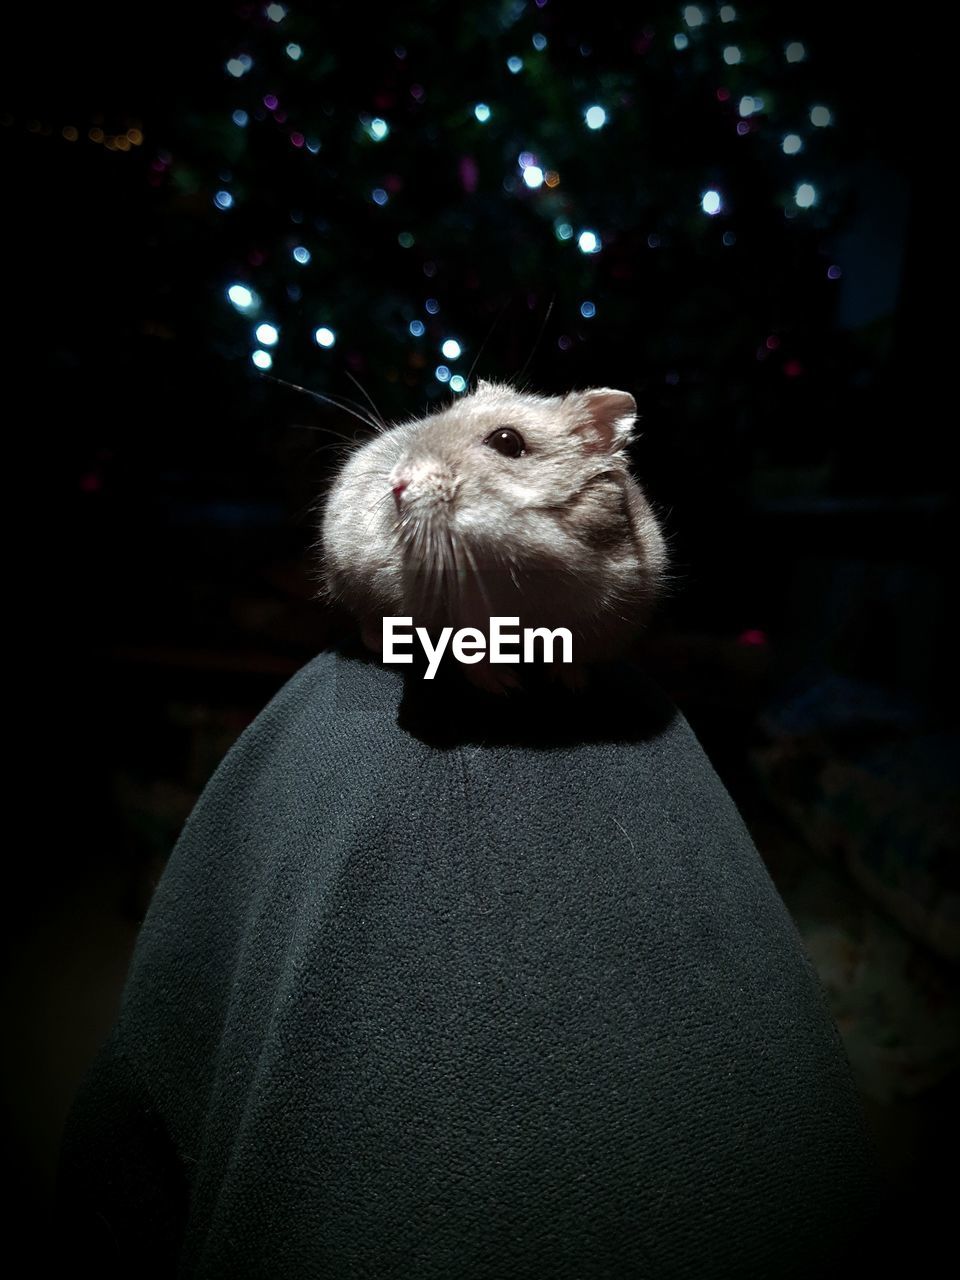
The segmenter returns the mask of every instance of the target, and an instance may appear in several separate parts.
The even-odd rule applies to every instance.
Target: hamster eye
[[[502,455],[509,458],[518,458],[525,455],[526,451],[525,443],[519,432],[512,428],[501,427],[492,432],[483,442],[487,446],[495,450]]]

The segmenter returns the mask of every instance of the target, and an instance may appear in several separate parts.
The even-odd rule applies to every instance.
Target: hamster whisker
[[[554,293],[547,308],[543,321],[533,346],[525,363],[517,376],[517,381],[521,382],[524,377],[543,338],[545,331],[553,310],[556,299],[556,293]]]
[[[356,377],[350,372],[345,370],[345,375],[356,386],[372,409],[374,415],[376,420],[379,424],[378,431],[382,432],[388,430],[388,425],[382,414],[375,404],[372,398]]]
[[[490,600],[480,574],[476,560],[466,541],[462,545],[464,553],[468,560],[472,569],[475,582],[485,606],[492,616],[492,611]]]
[[[388,491],[378,499],[369,509],[369,517],[364,530],[365,534],[369,534],[373,524],[379,514],[382,507],[387,500],[393,497],[392,491]]]
[[[261,371],[260,376],[311,397],[349,414],[366,426],[379,434],[382,429],[376,421],[365,416],[350,406],[349,402],[331,396]]]
[[[467,374],[467,383],[470,384],[480,359],[489,341],[500,322],[512,303],[512,298],[506,302],[492,322],[480,346]]]
[[[463,593],[462,589],[465,576],[457,551],[457,545],[454,537],[452,531],[448,531],[448,537],[454,565],[456,591],[457,599],[461,598]]]

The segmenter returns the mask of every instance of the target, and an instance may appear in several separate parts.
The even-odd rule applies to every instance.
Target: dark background
[[[675,581],[649,640],[649,662],[695,728],[739,804],[821,971],[891,1175],[905,1239],[924,1249],[942,1227],[940,1166],[956,1099],[956,669],[945,626],[956,508],[944,398],[950,350],[937,306],[943,267],[943,173],[928,20],[823,4],[739,4],[729,24],[707,3],[695,29],[677,5],[491,5],[460,8],[421,1],[386,11],[360,5],[296,6],[277,24],[259,6],[36,8],[5,19],[2,124],[9,464],[9,750],[6,1103],[19,1222],[43,1222],[62,1119],[79,1077],[112,1016],[135,929],[184,816],[225,749],[290,673],[333,638],[337,624],[315,597],[314,513],[339,445],[357,426],[345,411],[262,377],[250,362],[259,321],[279,327],[271,373],[331,397],[363,400],[351,373],[388,418],[416,413],[452,393],[435,375],[441,340],[455,335],[465,350],[451,372],[523,380],[540,391],[613,384],[635,394],[643,420],[634,463],[672,539]],[[526,189],[515,159],[522,148],[561,176],[557,188]],[[233,282],[258,291],[259,314],[241,315],[225,298]],[[608,107],[608,124],[593,134],[581,122],[590,101]],[[601,233],[601,252],[581,255],[575,236],[585,226]],[[799,180],[816,185],[816,206],[799,211],[792,196]],[[793,130],[805,139],[800,156],[784,156],[780,139]],[[737,106],[745,93],[763,95],[763,110],[745,118]],[[829,103],[832,125],[812,128],[809,107]],[[254,66],[238,79],[224,65],[247,50]],[[699,207],[705,189],[724,195],[716,218]],[[318,323],[337,331],[329,351],[310,340]],[[391,132],[377,143],[363,123],[382,116]],[[783,47],[801,39],[806,59],[787,64]],[[735,42],[744,61],[727,66],[720,51]]]

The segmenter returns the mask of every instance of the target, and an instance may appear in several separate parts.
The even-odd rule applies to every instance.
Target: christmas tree
[[[4,117],[6,142],[27,168],[21,233],[41,280],[25,299],[23,329],[36,334],[43,416],[57,434],[78,402],[101,406],[85,425],[64,427],[54,455],[68,460],[84,527],[113,532],[160,523],[253,530],[261,548],[324,487],[324,435],[290,432],[291,422],[328,429],[330,443],[363,430],[350,413],[403,417],[467,392],[472,377],[513,378],[545,392],[602,383],[630,389],[641,409],[638,473],[666,511],[689,608],[733,629],[764,621],[755,600],[763,548],[749,547],[759,570],[731,579],[720,558],[749,541],[754,497],[894,489],[915,462],[876,448],[878,414],[894,414],[904,345],[893,329],[911,152],[896,100],[879,92],[891,40],[877,21],[841,25],[833,8],[815,5],[649,3],[626,14],[617,4],[488,3],[455,12],[434,0],[383,8],[340,3],[252,5],[142,14],[140,31],[118,10],[95,27],[79,14],[22,42],[21,85]],[[174,578],[166,539],[153,568]],[[284,389],[274,377],[327,397],[322,403]],[[124,557],[114,537],[104,558]],[[66,316],[49,304],[68,297]]]

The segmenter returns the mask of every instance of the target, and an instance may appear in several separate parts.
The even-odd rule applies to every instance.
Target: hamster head
[[[519,392],[508,386],[481,382],[475,391],[429,417],[398,424],[357,449],[336,479],[328,497],[322,527],[324,574],[328,590],[362,620],[378,626],[380,615],[411,615],[419,626],[486,626],[490,615],[519,616],[523,626],[567,626],[599,656],[623,647],[648,613],[665,566],[665,546],[654,514],[629,470],[626,452],[636,417],[635,401],[625,392],[601,387],[553,398]]]

